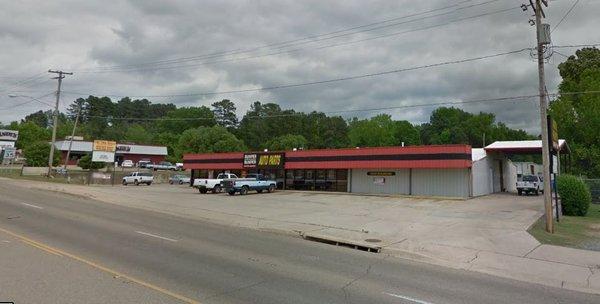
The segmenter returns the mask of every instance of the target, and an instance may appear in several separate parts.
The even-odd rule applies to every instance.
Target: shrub
[[[92,155],[88,154],[84,156],[79,160],[78,165],[83,169],[99,169],[104,167],[106,163],[98,162],[92,162]]]
[[[557,180],[557,190],[561,198],[562,210],[564,215],[579,216],[584,216],[586,215],[591,203],[591,194],[589,189],[585,183],[577,177],[570,175],[560,175]]]
[[[38,167],[47,166],[51,147],[49,142],[43,141],[39,141],[30,144],[23,148],[24,157],[26,158],[26,164],[29,166]],[[60,151],[55,151],[53,158],[53,166],[58,166],[60,162]]]

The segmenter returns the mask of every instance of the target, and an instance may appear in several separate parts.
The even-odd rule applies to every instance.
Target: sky
[[[47,69],[74,72],[63,80],[60,109],[64,110],[76,98],[90,95],[109,96],[115,101],[123,96],[144,97],[155,103],[173,103],[179,106],[207,106],[224,98],[236,103],[240,118],[254,101],[271,102],[300,111],[321,111],[335,115],[367,117],[383,113],[418,124],[426,122],[435,106],[418,106],[425,104],[468,101],[538,94],[537,64],[528,51],[467,62],[426,67],[430,65],[514,51],[535,46],[535,29],[527,23],[534,11],[518,7],[526,1],[508,0],[409,0],[389,1],[347,0],[341,1],[307,0],[203,1],[181,0],[160,1],[148,0],[110,1],[2,1],[0,13],[0,122],[5,123],[21,119],[33,111],[52,109],[57,83]],[[571,12],[552,33],[552,44],[556,46],[600,43],[600,19],[596,16],[600,9],[600,0],[580,0]],[[533,134],[539,134],[539,110],[537,97],[519,100],[459,103],[454,105],[470,112],[490,112],[510,127],[523,129]],[[556,48],[546,65],[546,84],[549,92],[555,92],[561,79],[556,66],[575,52],[576,48]],[[576,0],[554,0],[546,10],[545,23],[556,26]],[[388,72],[395,72],[348,80],[270,90],[266,88]],[[375,109],[387,109],[341,113],[336,111]]]

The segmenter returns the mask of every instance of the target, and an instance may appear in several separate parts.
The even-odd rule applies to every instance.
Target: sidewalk
[[[264,230],[368,246],[380,247],[383,253],[444,266],[475,271],[519,280],[575,290],[600,294],[600,252],[572,249],[541,244],[526,231],[542,214],[543,206],[540,197],[519,197],[515,195],[501,194],[465,200],[457,200],[347,195],[323,193],[282,191],[270,194],[239,196],[200,194],[190,187],[161,185],[130,187],[84,186],[0,179],[0,181],[31,188],[69,193],[106,202],[240,227]]]

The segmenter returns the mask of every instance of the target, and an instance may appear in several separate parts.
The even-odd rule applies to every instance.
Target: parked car
[[[121,163],[121,167],[126,168],[130,168],[134,167],[134,164],[132,160],[125,160]]]
[[[142,168],[147,168],[147,166],[152,164],[151,160],[149,159],[142,159],[138,161],[137,166],[137,167]]]
[[[211,190],[213,193],[218,193],[222,191],[223,187],[222,183],[225,180],[239,179],[236,175],[231,173],[220,173],[216,179],[194,179],[193,183],[193,187],[197,188],[200,193],[206,193]]]
[[[133,183],[134,185],[145,184],[150,185],[154,182],[153,176],[151,173],[141,172],[133,172],[128,175],[123,177],[122,182],[123,185],[125,186]]]
[[[171,176],[169,179],[169,184],[181,184],[179,185],[185,184],[189,184],[190,182],[190,177],[187,176],[182,174],[178,174]]]
[[[516,184],[518,195],[533,193],[537,195],[541,192],[543,193],[544,189],[544,185],[543,181],[539,176],[535,175],[524,175],[521,181],[518,181]]]
[[[169,162],[164,161],[157,164],[155,164],[152,166],[151,167],[154,171],[161,170],[171,170],[173,171],[178,170],[176,166]],[[151,168],[149,167],[147,166],[147,168]]]
[[[246,195],[250,190],[257,191],[257,193],[261,193],[266,190],[270,193],[276,190],[276,180],[270,180],[262,175],[260,174],[250,174],[247,178],[239,179],[228,179],[223,181],[223,186],[225,187],[225,191],[230,195],[235,195],[236,191],[240,193],[240,195]]]

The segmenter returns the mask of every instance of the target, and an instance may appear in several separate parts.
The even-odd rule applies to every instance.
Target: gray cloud
[[[221,57],[209,56],[204,61],[229,61],[200,65],[201,60],[180,63],[195,66],[175,69],[141,70],[110,73],[85,73],[83,69],[96,69],[101,66],[134,65],[152,61],[195,56],[227,50],[249,49],[258,46],[296,39],[455,4],[462,1],[268,1],[130,1],[56,1],[52,2],[26,1],[4,3],[0,15],[0,43],[3,47],[0,59],[5,74],[0,74],[0,122],[20,119],[30,112],[49,107],[34,102],[20,107],[11,107],[28,100],[5,97],[9,91],[36,97],[52,91],[57,84],[46,76],[15,86],[15,82],[50,68],[75,70],[75,74],[64,80],[64,90],[89,94],[142,95],[164,95],[260,88],[283,84],[300,83],[416,66],[489,54],[534,46],[534,29],[527,24],[528,13],[515,10],[429,29],[335,47],[320,47],[443,24],[456,19],[520,5],[518,0],[504,0],[433,18],[411,18],[419,21],[313,43],[292,45],[288,48],[262,48],[252,52]],[[207,105],[224,97],[236,101],[241,116],[255,100],[280,103],[283,107],[306,111],[329,111],[410,105],[534,94],[537,90],[536,63],[525,53],[473,62],[341,82],[278,90],[206,96],[163,98],[149,98],[154,102],[171,102],[181,105]],[[594,16],[600,8],[600,2],[584,0],[553,34],[553,44],[600,42],[600,20]],[[471,112],[493,112],[499,120],[534,133],[539,132],[537,106],[533,101],[462,104],[457,106]],[[418,124],[427,121],[434,106],[383,111]],[[547,8],[548,24],[556,24],[573,1],[556,0]],[[553,92],[560,81],[556,66],[563,58],[556,55],[547,66],[547,86]],[[263,55],[297,47],[303,50],[269,56]],[[62,108],[79,96],[64,94]],[[367,117],[381,112],[374,111],[354,114],[360,117]],[[569,55],[575,50],[563,49],[562,53]],[[53,101],[50,95],[44,101]],[[260,57],[242,60],[249,56]]]

